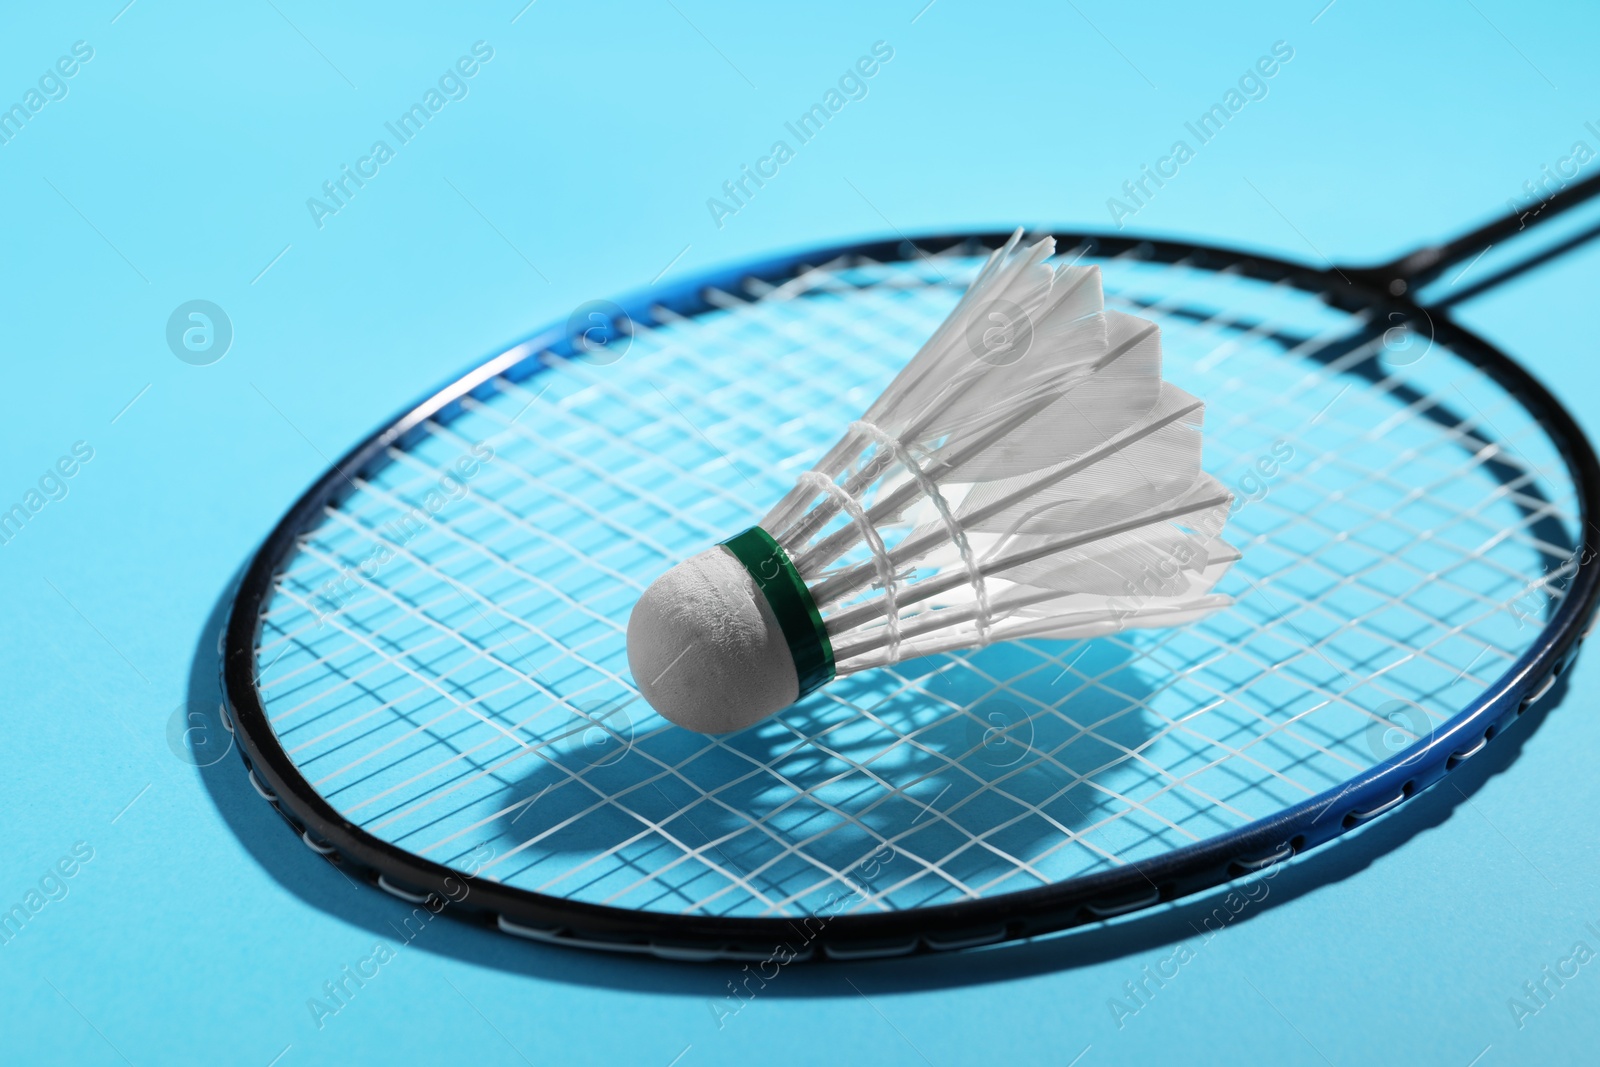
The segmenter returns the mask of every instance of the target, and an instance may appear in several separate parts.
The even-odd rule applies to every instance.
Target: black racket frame
[[[1600,179],[1589,179],[1551,197],[1536,209],[1506,216],[1454,241],[1372,268],[1320,268],[1271,256],[1201,244],[1127,235],[1053,231],[1060,248],[1097,257],[1127,256],[1288,284],[1360,316],[1377,332],[1405,322],[1478,367],[1523,404],[1543,426],[1570,468],[1580,500],[1584,546],[1571,546],[1581,563],[1533,646],[1478,698],[1420,742],[1332,790],[1270,817],[1150,859],[1056,884],[987,898],[887,913],[820,915],[794,919],[719,917],[650,912],[573,901],[510,887],[419,858],[347,821],[307,783],[276,739],[257,688],[255,651],[262,614],[276,577],[304,534],[363,477],[385,464],[389,447],[406,448],[429,420],[447,423],[460,413],[462,397],[487,390],[496,375],[516,380],[540,372],[545,351],[571,358],[585,354],[567,324],[557,324],[477,367],[396,418],[355,447],[306,491],[264,541],[241,579],[224,636],[223,685],[228,713],[252,784],[300,834],[306,845],[350,874],[409,902],[549,944],[638,953],[676,960],[860,959],[964,948],[1054,932],[1174,900],[1262,871],[1392,811],[1474,755],[1545,693],[1572,662],[1600,600],[1600,570],[1587,548],[1600,488],[1600,462],[1582,430],[1549,391],[1499,348],[1451,320],[1442,309],[1580,244],[1600,231],[1587,230],[1444,301],[1423,307],[1412,296],[1448,267],[1600,192]],[[662,310],[686,318],[717,310],[712,292],[746,293],[751,282],[779,285],[823,264],[898,261],[960,249],[979,255],[1007,239],[1005,230],[839,244],[716,271],[618,300],[608,339],[620,344],[636,323],[663,324]],[[1343,346],[1326,349],[1316,357],[1330,362],[1374,337],[1359,331]],[[1340,369],[1359,376],[1388,375],[1373,356]],[[1496,458],[1503,479],[1523,473],[1513,460]]]

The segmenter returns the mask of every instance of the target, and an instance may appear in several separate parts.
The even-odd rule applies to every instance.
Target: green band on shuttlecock
[[[799,684],[799,697],[803,697],[831,681],[836,673],[832,646],[816,604],[789,556],[773,537],[759,526],[754,526],[720,543],[743,565],[765,597],[779,623],[794,661]]]

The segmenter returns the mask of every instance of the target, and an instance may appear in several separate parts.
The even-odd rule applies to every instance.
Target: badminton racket
[[[1206,468],[1236,496],[1225,535],[1243,554],[1218,588],[1234,605],[1191,625],[1079,641],[1021,640],[849,674],[753,729],[725,736],[694,735],[651,712],[627,674],[624,628],[638,594],[666,569],[758,519],[863,409],[945,317],[1004,232],[951,234],[835,246],[734,267],[591,306],[457,377],[356,445],[291,506],[243,574],[223,640],[226,707],[252,782],[320,855],[393,895],[540,942],[688,959],[859,958],[984,945],[1099,921],[1257,873],[1393,811],[1477,753],[1547,691],[1572,658],[1596,608],[1596,572],[1584,547],[1600,480],[1594,451],[1560,403],[1505,353],[1450,319],[1448,309],[1594,236],[1584,232],[1428,302],[1445,274],[1600,191],[1596,178],[1553,196],[1535,216],[1511,216],[1377,268],[1330,270],[1226,247],[1057,231],[1058,261],[1100,266],[1107,305],[1161,325],[1166,377],[1207,403]]]

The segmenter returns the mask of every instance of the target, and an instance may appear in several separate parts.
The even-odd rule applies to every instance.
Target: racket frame
[[[1586,550],[1594,502],[1600,499],[1600,460],[1573,418],[1541,383],[1491,343],[1409,296],[1418,286],[1394,285],[1404,261],[1367,271],[1325,270],[1283,259],[1220,247],[1134,236],[1052,230],[1061,249],[1097,257],[1123,256],[1231,273],[1304,290],[1349,313],[1372,312],[1372,321],[1415,323],[1499,384],[1537,418],[1565,459],[1578,492],[1584,544],[1567,592],[1529,648],[1485,691],[1421,742],[1323,792],[1269,817],[1149,859],[1054,884],[985,898],[900,911],[824,916],[816,930],[799,919],[724,917],[643,911],[569,900],[511,887],[420,858],[361,829],[345,818],[311,787],[277,741],[257,687],[255,650],[264,609],[282,565],[324,510],[350,495],[355,477],[369,475],[389,463],[388,449],[408,447],[431,421],[448,423],[460,414],[465,397],[487,397],[497,376],[522,381],[545,369],[539,357],[547,351],[568,359],[583,356],[564,324],[552,325],[452,381],[355,446],[301,496],[265,540],[242,576],[225,632],[222,681],[229,716],[251,781],[318,854],[398,898],[540,942],[685,960],[771,960],[781,945],[797,959],[860,959],[964,948],[1051,933],[1185,897],[1265,870],[1389,813],[1480,751],[1545,694],[1572,662],[1593,621],[1600,587],[1600,567]],[[775,286],[844,257],[884,263],[945,252],[982,254],[1007,240],[1009,232],[987,231],[838,244],[739,264],[615,300],[625,318],[610,325],[619,337],[635,323],[665,324],[657,309],[687,318],[715,310],[709,292],[741,292],[752,279]]]

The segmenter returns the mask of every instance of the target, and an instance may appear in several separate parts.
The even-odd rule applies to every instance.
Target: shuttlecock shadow
[[[733,963],[688,964],[553,947],[522,941],[471,923],[430,921],[419,926],[417,909],[353,879],[309,847],[251,785],[239,756],[224,746],[194,763],[201,781],[222,819],[262,870],[295,899],[377,937],[403,940],[425,952],[544,980],[720,1001],[741,967]],[[792,965],[762,990],[762,996],[791,997],[858,996],[841,974],[869,993],[962,987],[1061,971],[1168,948],[1205,930],[1229,889],[1222,890],[1062,934],[975,951],[846,964]],[[1234,918],[1229,928],[1255,919],[1322,886],[1358,875],[1377,858],[1446,819],[1488,781],[1515,761],[1528,737],[1566,696],[1568,674],[1510,730],[1437,786],[1403,806],[1397,813],[1283,866],[1273,879],[1270,893]],[[190,708],[215,707],[220,699],[220,636],[233,601],[232,586],[217,601],[198,639],[188,683]],[[989,744],[1001,750],[1016,739],[1014,733],[1002,743],[989,733]],[[534,775],[526,786],[544,788]],[[1141,728],[1129,723],[1133,741]]]
[[[923,906],[1035,886],[1094,868],[1152,830],[1118,826],[1130,809],[1123,790],[1148,791],[1147,774],[1131,759],[1163,725],[1145,707],[1151,690],[1126,643],[1091,641],[1001,645],[956,657],[935,657],[844,678],[776,719],[737,734],[709,738],[664,724],[644,710],[638,725],[621,709],[591,709],[594,727],[579,722],[558,744],[548,745],[494,801],[502,814],[446,862],[520,886],[622,907],[735,915],[804,914],[832,893],[860,892],[893,907]]]

